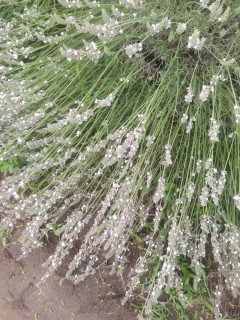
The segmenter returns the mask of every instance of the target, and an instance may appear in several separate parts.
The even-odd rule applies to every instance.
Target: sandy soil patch
[[[136,320],[137,318],[128,306],[122,306],[120,301],[121,295],[118,291],[119,284],[115,286],[114,282],[106,283],[102,275],[89,276],[84,282],[76,286],[68,281],[59,286],[60,275],[49,278],[47,282],[39,287],[38,283],[44,273],[44,270],[41,265],[49,255],[47,247],[37,250],[22,262],[15,261],[20,251],[17,246],[13,246],[0,251],[0,320]]]

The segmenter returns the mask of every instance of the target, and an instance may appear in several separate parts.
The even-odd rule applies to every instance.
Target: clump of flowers
[[[161,32],[165,29],[169,29],[171,26],[171,21],[167,18],[169,17],[165,17],[159,23],[153,24],[149,24],[148,22],[147,26],[148,30],[151,35],[157,34]],[[178,26],[178,29],[179,27],[178,32],[180,29],[184,31],[184,27],[185,26],[182,25]]]
[[[187,24],[185,23],[178,23],[177,28],[176,30],[177,34],[181,35],[182,34],[186,31],[187,27]]]
[[[211,121],[211,125],[209,130],[208,135],[211,141],[215,142],[219,141],[219,136],[218,138],[219,134],[220,124],[215,120],[217,119],[211,118],[210,121]]]
[[[204,45],[206,41],[206,38],[204,37],[200,38],[200,31],[196,29],[195,30],[191,36],[189,36],[188,40],[188,44],[187,46],[189,49],[192,48],[196,50],[202,50]]]
[[[240,107],[237,103],[234,107],[234,111],[236,122],[239,126],[240,123]]]
[[[238,209],[239,211],[240,209],[240,195],[235,195],[233,198],[236,206]]]
[[[111,94],[109,94],[106,98],[101,100],[97,99],[95,100],[95,104],[100,107],[103,108],[101,107],[111,106],[111,105],[113,102],[115,98],[115,96],[112,92]]]
[[[184,98],[186,103],[192,103],[194,95],[194,93],[191,87],[188,87],[187,89],[187,93]]]
[[[127,45],[125,48],[126,53],[130,59],[131,58],[134,56],[138,56],[142,51],[142,43],[135,43],[133,44]]]

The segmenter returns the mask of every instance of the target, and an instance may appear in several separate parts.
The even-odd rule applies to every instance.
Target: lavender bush
[[[225,279],[224,284],[234,297],[239,295],[240,283],[240,242],[239,221],[240,199],[240,113],[239,90],[240,68],[239,17],[240,9],[238,1],[132,0],[95,1],[85,0],[49,0],[27,1],[1,0],[0,5],[0,129],[0,168],[8,173],[0,184],[1,217],[0,232],[11,229],[21,220],[25,226],[19,238],[23,258],[34,249],[42,246],[46,233],[58,226],[59,241],[53,254],[45,263],[49,270],[43,281],[57,269],[81,237],[80,249],[69,264],[66,278],[78,283],[99,269],[99,256],[113,259],[112,271],[122,273],[128,263],[132,235],[142,237],[143,246],[135,265],[130,272],[124,302],[131,298],[140,284],[146,283],[143,295],[145,301],[141,317],[149,319],[154,316],[153,306],[157,305],[161,294],[175,289],[180,302],[186,306],[191,303],[185,293],[178,263],[179,258],[186,257],[195,271],[194,290],[198,288],[205,271],[206,245],[211,244],[211,254],[218,267],[218,274]],[[214,313],[217,320],[222,318],[220,307],[221,288],[217,287],[215,292]],[[150,276],[152,263],[158,260],[158,269],[154,276]]]

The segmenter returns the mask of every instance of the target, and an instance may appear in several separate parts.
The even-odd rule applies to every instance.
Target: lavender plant
[[[157,304],[162,293],[175,289],[182,305],[189,305],[177,260],[183,257],[190,259],[190,265],[195,271],[194,286],[196,290],[203,276],[205,256],[212,255],[218,266],[218,272],[225,280],[225,285],[236,297],[240,291],[239,244],[240,177],[239,166],[240,144],[239,59],[240,55],[238,18],[240,11],[237,1],[161,1],[121,0],[117,1],[63,0],[52,1],[48,0],[29,1],[1,0],[0,5],[0,80],[1,84],[0,103],[0,163],[19,162],[19,167],[14,166],[1,182],[0,188],[1,234],[21,220],[26,225],[19,238],[23,258],[33,250],[43,245],[45,234],[58,223],[60,238],[55,250],[45,263],[49,270],[43,280],[55,272],[76,244],[80,243],[80,249],[69,264],[66,278],[78,283],[97,271],[101,264],[98,259],[103,256],[107,259],[113,258],[112,272],[123,272],[130,258],[132,233],[143,237],[143,249],[130,273],[124,301],[130,299],[141,283],[149,283],[143,296],[146,302],[141,316],[147,319],[154,314],[153,306]],[[151,277],[151,264],[158,259],[158,271]],[[223,317],[217,302],[214,309],[216,319]],[[205,249],[208,242],[212,247],[211,253]]]

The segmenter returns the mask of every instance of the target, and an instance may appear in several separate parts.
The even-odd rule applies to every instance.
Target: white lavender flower
[[[75,17],[73,16],[66,16],[65,19],[65,23],[68,25],[75,25],[77,22]]]
[[[190,117],[188,124],[186,128],[186,132],[188,135],[191,131],[193,127],[193,123],[195,122],[196,118],[194,117]]]
[[[236,104],[233,109],[234,109],[234,112],[237,125],[240,125],[240,106],[237,104]]]
[[[148,31],[151,35],[157,34],[161,32],[165,29],[169,29],[171,26],[171,21],[167,18],[169,17],[165,17],[161,22],[154,24],[147,23],[147,27]]]
[[[161,163],[166,167],[167,167],[171,165],[172,164],[171,151],[172,147],[169,145],[165,145],[165,160]]]
[[[209,190],[207,186],[206,186],[202,188],[201,191],[200,200],[201,206],[206,207],[209,196]]]
[[[151,185],[152,179],[153,175],[152,177],[152,173],[153,172],[149,171],[147,173],[147,180],[146,185],[147,189],[149,189]]]
[[[235,205],[239,211],[240,209],[240,194],[236,195],[233,197],[233,198]]]
[[[207,8],[208,6],[208,4],[210,0],[200,0],[200,3],[202,7]]]
[[[164,29],[169,29],[171,26],[171,21],[167,18],[169,17],[167,17],[163,18],[163,20],[161,22]]]
[[[211,123],[210,128],[208,132],[208,135],[211,141],[215,142],[219,141],[219,132],[220,124],[213,118],[210,119]]]
[[[179,34],[180,35],[184,33],[187,28],[187,24],[185,23],[178,23],[176,31],[178,35]]]
[[[225,79],[224,75],[220,74],[218,75],[213,75],[210,81],[210,85],[212,88],[212,92],[214,91],[214,87],[217,85],[218,81],[226,81],[226,77]]]
[[[77,60],[82,60],[86,55],[86,53],[82,50],[81,49],[79,50],[66,48],[66,49],[61,47],[60,49],[59,49],[62,56],[66,58],[67,58],[68,61]]]
[[[200,100],[203,102],[207,100],[209,96],[212,91],[212,87],[211,86],[203,85],[201,92],[199,96]]]
[[[219,75],[213,75],[210,81],[210,85],[203,85],[201,92],[199,96],[199,97],[202,102],[206,101],[212,92],[214,92],[215,87],[219,81],[224,81],[227,79],[221,74]]]
[[[185,124],[186,123],[188,119],[188,115],[184,113],[182,116],[181,121],[182,124]]]
[[[161,177],[158,182],[158,185],[153,197],[153,200],[155,204],[158,204],[159,201],[164,198],[165,186],[165,179],[162,177]]]
[[[109,94],[106,98],[101,100],[97,99],[96,98],[95,103],[97,106],[102,108],[111,106],[115,98],[115,96],[112,92],[111,94]]]
[[[129,57],[130,58],[135,57],[133,56],[138,56],[142,51],[143,48],[142,43],[136,43],[128,45],[125,48],[126,53]]]
[[[191,36],[189,36],[188,40],[188,44],[187,46],[189,49],[192,48],[199,51],[202,50],[203,47],[206,41],[206,38],[204,37],[200,38],[199,36],[200,34],[199,30],[195,29],[195,30]]]
[[[212,165],[212,160],[213,162],[212,158],[208,158],[205,162],[205,168],[206,170],[210,169],[210,168]]]
[[[218,19],[219,22],[224,23],[228,20],[230,12],[230,7],[227,7],[227,8],[223,13]]]
[[[83,6],[83,2],[80,0],[57,0],[59,3],[60,4],[65,7],[70,8],[82,8]]]
[[[84,21],[82,25],[76,25],[77,30],[82,33],[88,33],[96,36],[105,43],[109,42],[111,39],[115,37],[118,33],[122,33],[123,31],[119,25],[119,24],[118,20],[111,18],[106,11],[106,10],[102,9],[102,15],[104,22],[103,24],[95,24],[91,23],[93,16],[91,15],[84,19]]]
[[[211,4],[208,8],[210,12],[210,20],[214,21],[218,19],[221,15],[223,11],[223,6],[221,4],[221,0],[217,0]]]
[[[219,180],[217,182],[217,186],[216,191],[219,196],[222,195],[224,189],[225,183],[226,185],[226,180],[227,172],[224,170],[222,170],[220,176]]]
[[[187,94],[185,96],[185,102],[189,104],[192,103],[194,95],[194,93],[191,87],[188,87],[187,90]]]
[[[143,1],[141,0],[119,0],[119,4],[125,6],[127,8],[133,8],[135,9],[142,5]]]
[[[200,160],[197,160],[196,165],[196,172],[199,174],[202,168],[202,160],[198,159]]]
[[[100,50],[97,49],[97,47],[96,43],[92,41],[90,42],[88,42],[84,40],[84,45],[85,43],[86,52],[85,50],[86,55],[91,61],[98,62],[98,61],[102,55],[100,51]]]
[[[209,189],[209,194],[211,197],[213,201],[216,206],[219,204],[219,199],[223,192],[226,181],[226,176],[227,172],[223,170],[221,172],[219,179],[217,179],[217,174],[218,172],[216,168],[210,168],[207,172],[206,174],[205,181]]]

